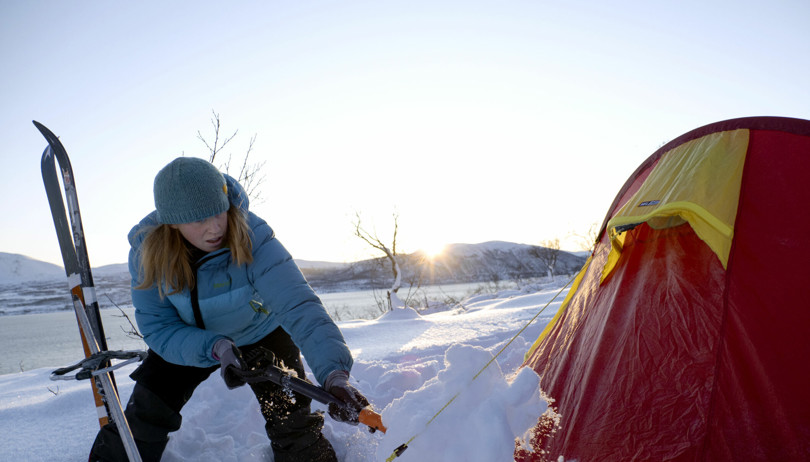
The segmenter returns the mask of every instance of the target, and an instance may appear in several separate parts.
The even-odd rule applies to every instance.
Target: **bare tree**
[[[578,239],[579,246],[582,251],[583,250],[591,251],[595,248],[599,235],[600,227],[598,223],[594,222],[589,227],[585,234],[580,234],[575,232],[571,232],[570,235]]]
[[[534,246],[528,252],[533,256],[540,259],[546,267],[549,277],[553,277],[554,273],[554,269],[560,252],[560,245],[559,238],[555,238],[551,240],[545,240],[540,243],[540,246]]]
[[[265,176],[261,171],[267,161],[250,163],[250,156],[253,150],[257,135],[254,134],[242,159],[238,174],[231,174],[230,169],[232,160],[232,156],[229,152],[227,160],[218,167],[226,173],[235,177],[245,190],[251,200],[255,202],[261,202],[261,191],[258,187],[265,181]],[[217,157],[223,150],[238,134],[238,130],[228,137],[221,138],[221,122],[219,114],[212,110],[212,116],[211,123],[214,131],[213,142],[209,143],[199,130],[196,137],[205,145],[209,152],[209,161],[215,164]]]
[[[355,228],[355,235],[364,241],[372,247],[384,253],[390,265],[394,280],[391,287],[387,292],[387,296],[389,311],[398,308],[404,308],[404,304],[399,298],[397,293],[401,286],[402,280],[402,272],[398,262],[396,248],[398,228],[398,214],[393,214],[394,224],[393,236],[390,247],[383,242],[376,234],[372,234],[365,230],[362,225],[360,214],[356,211],[356,221],[353,223]]]

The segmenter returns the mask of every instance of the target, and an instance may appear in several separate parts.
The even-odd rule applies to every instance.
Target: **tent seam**
[[[736,241],[732,238],[729,250],[727,265],[725,269],[725,274],[722,298],[722,314],[716,346],[714,376],[708,406],[708,411],[706,417],[706,430],[703,436],[703,441],[700,452],[701,457],[705,457],[709,440],[709,427],[715,415],[718,390],[718,386],[723,349],[727,344],[728,329],[729,295],[736,245]],[[746,182],[746,173],[745,164],[747,164],[749,159],[748,152],[750,148],[750,135],[753,130],[749,131],[749,143],[746,152],[738,197],[742,197]],[[737,212],[735,215],[734,224],[738,221],[740,214],[744,213],[743,208],[738,205]]]

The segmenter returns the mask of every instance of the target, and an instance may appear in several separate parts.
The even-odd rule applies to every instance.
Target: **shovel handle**
[[[229,366],[235,374],[247,383],[255,383],[268,380],[283,387],[299,393],[323,404],[333,403],[339,406],[346,406],[332,394],[320,387],[293,376],[275,365],[269,364],[260,368],[248,371],[238,369],[233,366]],[[359,422],[367,426],[371,429],[386,433],[387,428],[383,425],[381,415],[375,412],[370,405],[360,410],[358,417]]]

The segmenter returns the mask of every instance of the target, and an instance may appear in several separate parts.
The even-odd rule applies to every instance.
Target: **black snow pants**
[[[166,361],[150,349],[147,358],[130,376],[136,383],[125,410],[125,414],[142,458],[146,462],[159,461],[169,439],[168,434],[180,428],[182,419],[180,412],[198,385],[208,378],[219,366],[204,368],[176,365]],[[337,458],[331,445],[322,434],[323,416],[310,410],[311,400],[294,392],[294,399],[280,387],[268,381],[250,385],[260,404],[261,411],[266,421],[265,429],[270,439],[275,462],[336,462]],[[272,351],[287,367],[295,370],[301,378],[305,376],[299,350],[285,331],[279,328],[255,344],[239,347],[247,357],[250,351],[260,346]],[[90,461],[127,461],[127,456],[116,427],[111,422],[100,430],[91,450]]]

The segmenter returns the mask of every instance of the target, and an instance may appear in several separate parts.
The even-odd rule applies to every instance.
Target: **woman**
[[[180,157],[159,171],[154,182],[155,209],[128,233],[131,246],[129,261],[136,321],[149,349],[147,358],[131,376],[136,383],[125,412],[142,459],[159,461],[168,441],[168,434],[181,428],[180,411],[198,385],[219,367],[229,388],[241,385],[227,372],[229,366],[243,368],[250,352],[262,347],[274,352],[276,359],[303,378],[302,352],[317,381],[356,412],[369,403],[348,381],[353,360],[342,335],[288,253],[265,221],[248,211],[248,201],[243,189],[234,179],[219,172],[211,163],[198,158]],[[337,461],[334,450],[322,434],[323,415],[311,412],[309,399],[296,393],[293,397],[269,381],[250,385],[260,404],[275,461]],[[110,461],[127,460],[124,449],[114,424],[101,428],[91,451],[90,461]],[[356,422],[356,414],[331,408],[330,415],[337,420]]]

